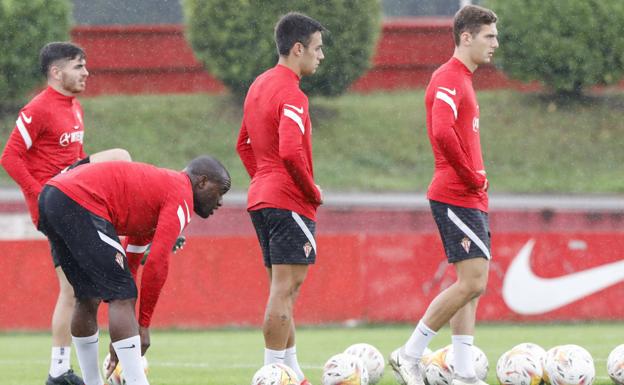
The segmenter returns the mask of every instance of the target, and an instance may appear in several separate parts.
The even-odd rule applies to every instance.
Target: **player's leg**
[[[133,161],[128,151],[124,149],[119,148],[115,148],[101,151],[90,155],[89,157],[91,163],[94,163],[110,161]]]
[[[55,269],[59,284],[59,292],[53,313],[51,326],[52,330],[52,351],[49,375],[52,377],[58,377],[66,373],[70,370],[70,365],[71,345],[72,341],[70,332],[71,320],[74,309],[75,301],[73,288],[67,280],[61,267],[55,264]]]
[[[265,339],[265,348],[278,352],[277,355],[283,357],[283,362],[290,366],[303,380],[303,374],[296,360],[296,349],[294,345],[295,330],[293,316],[293,309],[297,295],[307,273],[308,265],[273,265],[272,270],[272,278],[269,297],[265,313],[265,317],[263,325],[263,332]],[[288,363],[285,361],[288,357]]]
[[[72,339],[76,350],[80,367],[83,374],[85,385],[102,385],[103,383],[99,370],[99,357],[98,353],[99,343],[99,332],[97,322],[97,313],[100,301],[96,298],[86,298],[77,298],[75,308],[72,319],[71,328]]]
[[[433,216],[438,226],[449,262],[454,264],[458,277],[456,282],[436,296],[427,309],[425,314],[404,346],[391,354],[390,363],[394,371],[409,385],[423,383],[419,362],[425,349],[441,327],[448,323],[455,314],[467,304],[480,296],[485,290],[489,265],[489,230],[487,222],[487,215],[478,210],[463,208],[431,201],[431,205]]]
[[[474,331],[475,325],[477,304],[479,299],[475,298],[468,303],[455,314],[450,321],[455,364],[454,371],[454,376],[459,379],[463,379],[468,382],[475,382],[476,378],[476,374],[474,364],[473,346],[474,342]]]
[[[83,379],[76,375],[70,367],[71,344],[72,340],[70,330],[75,301],[73,288],[67,279],[61,265],[61,259],[68,258],[69,252],[59,235],[55,232],[53,228],[48,228],[43,202],[39,202],[39,209],[40,215],[39,228],[47,237],[50,245],[52,258],[59,283],[59,293],[53,314],[52,321],[52,337],[53,343],[50,370],[46,381],[46,385],[84,385]],[[41,194],[41,201],[44,201],[48,191],[45,187]]]

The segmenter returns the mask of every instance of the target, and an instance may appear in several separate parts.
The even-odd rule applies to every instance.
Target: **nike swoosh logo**
[[[455,88],[451,90],[451,89],[445,87],[439,86],[438,88],[444,91],[445,91],[451,95],[455,96],[456,94],[456,90]]]
[[[579,300],[609,287],[624,280],[624,261],[615,262],[554,278],[543,278],[536,275],[532,270],[530,264],[530,258],[536,240],[530,239],[518,253],[510,265],[504,278],[502,294],[504,301],[510,309],[519,314],[526,315],[542,314],[559,308]]]
[[[27,124],[30,124],[32,121],[32,115],[31,117],[27,117],[23,111],[21,114],[21,115],[24,120]]]
[[[303,107],[299,107],[299,108],[293,105],[288,104],[284,104],[285,107],[289,107],[291,108],[300,114],[303,114],[304,110]]]
[[[95,339],[97,340],[91,342],[87,342],[87,344],[95,344],[99,342],[99,338]]]
[[[119,347],[118,349],[131,349],[137,347],[135,346],[137,345],[133,344],[130,346]]]

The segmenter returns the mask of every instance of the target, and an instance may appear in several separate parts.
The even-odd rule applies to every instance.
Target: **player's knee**
[[[127,150],[119,148],[116,148],[111,151],[115,151],[112,154],[113,159],[119,161],[126,161],[131,162],[132,160],[130,153]]]
[[[76,309],[83,312],[92,313],[96,313],[100,303],[100,300],[96,298],[77,298],[75,299],[76,303]]]
[[[460,287],[464,297],[469,300],[480,297],[485,291],[487,283],[487,279],[483,279],[480,277],[473,277],[475,278],[465,279],[460,282]]]

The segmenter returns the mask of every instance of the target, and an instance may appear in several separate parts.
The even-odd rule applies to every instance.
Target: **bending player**
[[[124,377],[128,385],[148,385],[141,359],[146,347],[142,344],[135,312],[137,291],[119,235],[153,239],[150,254],[143,273],[143,285],[150,284],[151,297],[142,301],[151,301],[149,309],[153,311],[167,276],[170,252],[177,238],[191,220],[191,210],[204,219],[208,217],[222,205],[222,196],[229,190],[231,183],[227,170],[213,157],[204,156],[195,159],[181,172],[159,168],[142,163],[112,162],[82,166],[71,172],[59,175],[48,182],[39,197],[40,228],[47,236],[53,253],[74,289],[77,301],[72,318],[71,331],[85,385],[104,385],[99,371],[97,310],[102,299],[109,303],[109,330],[113,349],[124,369]]]
[[[456,47],[452,58],[434,72],[426,91],[427,128],[435,160],[434,175],[427,194],[433,215],[440,233],[448,261],[454,265],[458,280],[434,298],[406,344],[392,353],[389,361],[395,373],[407,385],[423,385],[420,361],[424,350],[441,327],[450,322],[455,361],[453,385],[484,384],[476,375],[473,360],[474,329],[478,299],[485,289],[487,284],[490,255],[490,237],[488,215],[488,185],[480,145],[479,109],[472,83],[472,75],[479,65],[489,63],[498,46],[496,22],[498,17],[490,10],[477,6],[464,6],[455,16],[453,32]]]

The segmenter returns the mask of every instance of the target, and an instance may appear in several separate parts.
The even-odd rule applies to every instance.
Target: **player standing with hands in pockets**
[[[251,179],[248,195],[248,209],[259,240],[270,284],[270,291],[263,324],[265,344],[264,364],[284,363],[293,369],[303,384],[308,384],[298,363],[295,345],[295,328],[293,309],[299,289],[305,278],[310,264],[315,262],[316,252],[315,229],[316,209],[322,202],[322,191],[314,182],[313,174],[311,124],[307,97],[299,87],[300,77],[314,74],[324,56],[322,49],[322,33],[325,29],[319,22],[303,14],[291,12],[281,18],[275,28],[275,39],[279,56],[277,65],[258,76],[250,87],[244,103],[244,114],[237,144],[237,151]]]
[[[434,72],[426,91],[425,100],[427,115],[427,129],[435,160],[435,172],[427,194],[433,215],[439,230],[448,261],[454,265],[458,280],[434,298],[406,344],[392,353],[390,357],[390,364],[397,376],[407,385],[422,385],[423,381],[420,360],[424,350],[440,328],[450,321],[455,361],[453,385],[484,384],[476,375],[473,360],[473,345],[477,303],[487,284],[490,258],[490,237],[488,215],[488,184],[481,151],[479,119],[479,108],[472,84],[472,75],[479,65],[489,63],[498,46],[496,22],[498,17],[490,10],[478,6],[468,5],[459,10],[454,18],[454,29],[455,51],[451,59]]]

